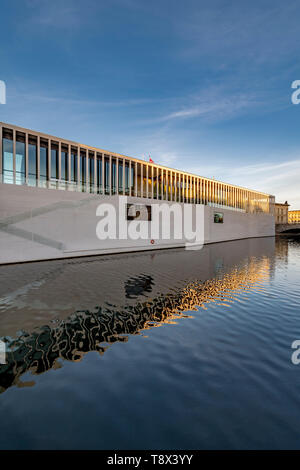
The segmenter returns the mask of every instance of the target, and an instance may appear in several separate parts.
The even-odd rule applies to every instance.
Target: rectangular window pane
[[[119,161],[118,178],[118,184],[119,188],[118,189],[119,193],[123,193],[123,163],[120,159]]]
[[[64,151],[61,151],[61,180],[67,181],[68,179],[68,152]]]
[[[25,180],[25,144],[26,143],[17,141],[16,144],[16,184],[24,184]]]
[[[104,173],[105,181],[105,194],[109,194],[109,159],[107,158],[105,158],[105,175]]]
[[[58,150],[54,149],[51,149],[51,178],[53,179],[57,179],[59,178],[58,167]]]
[[[97,192],[100,194],[102,194],[102,160],[101,158],[97,158]]]
[[[116,161],[114,160],[112,160],[112,169],[111,180],[112,194],[115,194],[116,192]]]
[[[93,190],[94,186],[94,157],[90,157],[89,160],[89,179],[90,189]]]
[[[41,181],[45,181],[48,180],[48,149],[45,147],[40,146],[40,179]]]
[[[129,162],[125,162],[125,194],[128,195],[129,195]]]
[[[135,167],[133,161],[131,164],[131,194],[134,195],[135,187]]]
[[[13,183],[13,141],[9,139],[3,138],[3,158],[2,162],[3,174],[3,182],[6,183]]]
[[[35,144],[28,144],[28,181],[29,185],[35,186],[36,185],[37,173],[37,148]]]
[[[75,153],[71,153],[71,165],[70,172],[71,170],[70,178],[72,182],[76,182],[77,180],[77,154]]]
[[[81,181],[82,191],[85,191],[86,175],[86,156],[83,154],[80,155],[80,161],[81,177]]]

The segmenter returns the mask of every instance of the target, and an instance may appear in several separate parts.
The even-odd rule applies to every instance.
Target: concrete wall
[[[179,240],[171,239],[165,240],[160,236],[152,245],[150,236],[146,240],[118,239],[99,240],[96,234],[96,228],[100,218],[95,213],[100,203],[111,203],[117,210],[119,206],[119,196],[104,196],[60,190],[54,190],[4,184],[0,184],[0,264],[18,262],[100,254],[185,246],[187,240],[184,236]],[[193,205],[193,212],[198,208],[202,214],[202,223],[200,229],[203,233],[204,243],[209,243],[255,237],[274,236],[274,217],[266,213],[250,214],[223,208],[215,208],[207,206]],[[162,201],[130,197],[127,201],[139,204],[156,204]],[[214,212],[222,212],[224,216],[224,224],[214,224]],[[150,222],[142,222],[141,225],[148,226]],[[192,205],[180,204],[181,208]]]

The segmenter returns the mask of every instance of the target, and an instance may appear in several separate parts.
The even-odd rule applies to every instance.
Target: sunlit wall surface
[[[23,184],[53,189],[61,189],[111,195],[117,194],[177,202],[210,205],[216,207],[226,207],[240,211],[254,213],[262,212],[274,214],[275,198],[267,194],[191,174],[148,162],[98,149],[44,134],[6,124],[0,122],[0,171],[3,183]]]
[[[289,211],[288,214],[288,223],[300,223],[300,210],[296,210],[292,211]]]

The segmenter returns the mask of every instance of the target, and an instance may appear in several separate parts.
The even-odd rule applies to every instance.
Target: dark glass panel
[[[15,179],[16,184],[24,184],[25,180],[25,144],[26,143],[17,141],[16,144],[16,181]]]
[[[13,183],[13,141],[9,139],[5,138],[3,138],[3,155],[2,159],[3,177],[3,182],[6,183]]]
[[[41,146],[40,149],[40,179],[41,181],[45,181],[48,180],[48,148]]]

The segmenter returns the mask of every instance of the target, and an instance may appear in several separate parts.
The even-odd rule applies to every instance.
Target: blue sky
[[[201,1],[187,0],[183,2],[164,0],[58,0],[2,0],[0,20],[0,79],[7,83],[7,105],[0,105],[0,120],[135,157],[148,159],[150,155],[155,162],[225,181],[275,194],[278,201],[288,200],[294,209],[300,209],[300,105],[291,104],[291,82],[300,79],[300,1]]]

